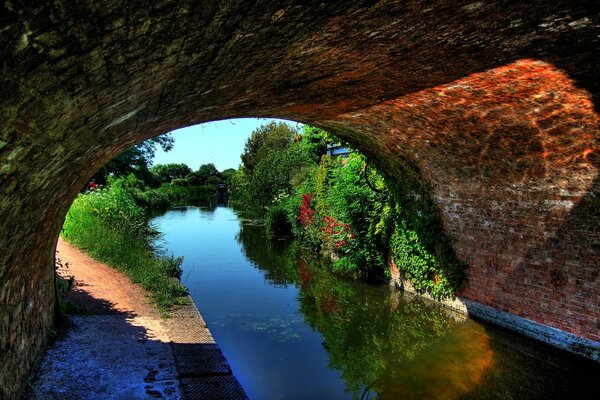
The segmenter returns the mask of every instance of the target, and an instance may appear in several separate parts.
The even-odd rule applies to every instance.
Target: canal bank
[[[94,260],[60,239],[57,255],[63,266],[59,271],[61,276],[74,276],[74,286],[68,297],[75,305],[79,313],[71,317],[69,325],[50,346],[41,362],[29,387],[26,398],[43,399],[123,399],[203,399],[215,396],[225,399],[244,399],[245,395],[201,316],[190,298],[183,304],[172,310],[168,318],[162,318],[148,300],[146,293],[120,272]]]
[[[477,319],[522,335],[576,355],[587,358],[596,362],[600,362],[600,342],[593,341],[553,327],[488,306],[470,300],[459,296],[445,299],[436,299],[428,293],[418,292],[407,278],[403,276],[392,260],[389,267],[390,275],[390,285],[396,289],[420,296],[430,301],[436,302],[466,316]]]
[[[488,324],[475,321],[432,302],[392,289],[387,285],[372,285],[331,274],[327,265],[309,254],[298,251],[298,243],[266,236],[264,228],[253,221],[251,215],[229,208],[207,205],[200,207],[183,207],[171,210],[152,220],[164,235],[165,247],[178,256],[184,256],[182,280],[187,287],[240,382],[250,398],[262,399],[353,398],[461,398],[484,399],[511,398],[600,398],[600,390],[594,382],[600,371],[600,364],[577,357]]]

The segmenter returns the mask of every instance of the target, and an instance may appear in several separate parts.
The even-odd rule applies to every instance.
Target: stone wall
[[[176,128],[216,119],[249,116],[278,116],[333,129],[370,156],[379,167],[393,173],[400,159],[408,159],[420,168],[459,258],[469,265],[469,282],[464,297],[594,340],[598,340],[600,241],[598,195],[598,106],[600,58],[600,23],[594,1],[525,3],[518,1],[429,1],[277,2],[164,0],[159,2],[61,1],[2,4],[0,10],[0,57],[2,68],[0,87],[0,382],[0,398],[16,398],[34,360],[39,355],[53,319],[52,260],[55,244],[65,213],[80,188],[98,168],[128,146]]]

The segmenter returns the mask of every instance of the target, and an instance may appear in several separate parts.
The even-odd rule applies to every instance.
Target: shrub
[[[127,190],[119,186],[115,186],[79,195],[71,206],[63,227],[63,236],[68,239],[81,236],[96,235],[106,227],[110,227],[111,229],[130,236],[138,240],[146,240],[157,233],[148,224],[148,219],[144,210],[136,204],[135,200]]]
[[[161,266],[161,271],[167,276],[173,278],[180,279],[183,271],[181,267],[183,261],[183,257],[175,257],[172,255],[167,257],[167,256],[160,258]]]
[[[159,233],[149,225],[147,215],[134,199],[132,193],[117,185],[104,190],[79,195],[71,206],[64,223],[62,234],[64,238],[75,246],[87,252],[91,257],[108,264],[122,271],[131,278],[134,283],[139,283],[148,291],[151,298],[163,312],[171,306],[180,302],[182,296],[186,294],[186,289],[176,278],[180,273],[181,258],[167,257],[156,255],[152,249],[152,244]]]
[[[286,209],[284,205],[280,204],[276,204],[269,208],[265,217],[265,223],[268,234],[273,235],[287,235],[291,234],[292,230],[291,224],[288,219],[288,214]]]
[[[432,205],[425,188],[418,186],[419,174],[399,175],[400,180],[405,182],[404,191],[396,186],[390,186],[373,168],[366,170],[366,158],[356,151],[345,159],[323,156],[318,169],[300,185],[295,187],[285,203],[293,234],[307,247],[321,250],[333,258],[332,268],[338,272],[358,274],[369,280],[383,280],[388,274],[388,263],[391,257],[417,290],[426,291],[437,297],[451,296],[460,289],[464,281],[463,266],[456,261],[449,241],[443,232],[436,208]]]
[[[371,280],[386,279],[390,256],[418,290],[427,291],[438,297],[450,296],[462,287],[465,277],[462,265],[455,258],[450,241],[445,235],[436,207],[430,200],[428,187],[423,181],[417,168],[400,159],[395,164],[395,170],[385,172],[394,179],[386,179],[373,168],[367,169],[367,159],[355,150],[346,159],[324,156],[325,140],[336,140],[323,131],[307,126],[288,140],[289,135],[272,127],[266,127],[247,143],[245,167],[237,171],[231,179],[234,199],[246,206],[268,210],[266,216],[267,228],[273,233],[290,231],[305,247],[322,251],[334,260],[332,268],[340,272],[356,274]],[[278,146],[264,145],[270,139],[277,140]],[[402,182],[401,186],[389,182]]]

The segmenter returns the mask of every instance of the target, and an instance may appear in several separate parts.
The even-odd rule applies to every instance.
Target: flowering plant
[[[299,219],[302,225],[302,226],[306,227],[309,223],[314,223],[314,210],[311,206],[311,202],[313,195],[312,193],[310,194],[302,194],[302,203],[300,208],[300,212]]]
[[[332,241],[336,249],[349,252],[350,242],[354,237],[354,233],[352,233],[350,225],[336,221],[332,216],[326,216],[322,218],[323,225],[321,229],[324,234],[323,239],[325,243]]]

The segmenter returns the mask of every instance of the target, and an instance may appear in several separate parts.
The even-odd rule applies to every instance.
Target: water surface
[[[362,399],[557,398],[600,399],[598,384],[600,369],[598,364],[572,356],[505,331],[472,320],[438,305],[391,289],[386,285],[372,285],[340,278],[329,273],[320,260],[299,250],[294,242],[266,238],[263,227],[252,222],[245,213],[230,208],[209,206],[177,208],[155,218],[154,223],[164,235],[164,246],[176,256],[184,256],[183,280],[238,379],[251,399]]]

